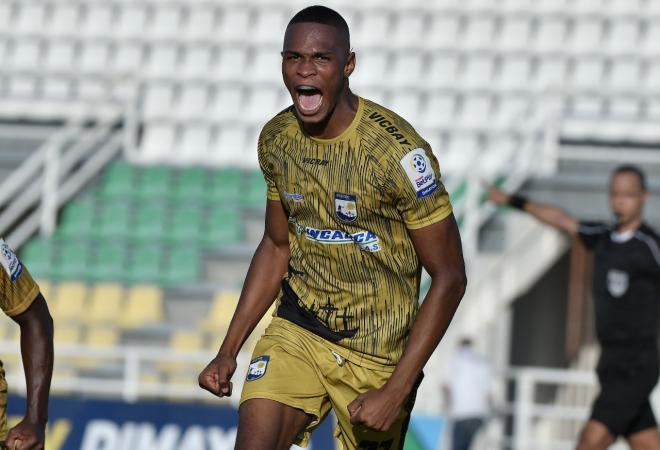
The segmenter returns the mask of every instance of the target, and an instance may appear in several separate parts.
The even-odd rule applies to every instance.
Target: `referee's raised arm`
[[[529,214],[542,222],[574,236],[578,235],[579,221],[564,210],[556,206],[534,202],[520,195],[510,194],[494,186],[488,186],[488,198],[497,205],[507,205]]]

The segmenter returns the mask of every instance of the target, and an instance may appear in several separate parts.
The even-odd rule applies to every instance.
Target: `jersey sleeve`
[[[428,146],[417,148],[407,153],[400,159],[391,163],[390,174],[393,185],[396,189],[394,196],[396,207],[399,211],[408,229],[419,229],[442,220],[451,214],[452,208],[449,196],[441,180],[440,168],[437,160]]]
[[[599,222],[590,222],[584,221],[579,223],[578,231],[578,235],[585,246],[590,250],[595,248],[599,241],[609,233],[609,227],[605,223]]]
[[[270,146],[264,136],[263,130],[259,137],[258,144],[258,159],[259,165],[264,177],[267,187],[267,198],[270,200],[280,200],[280,196],[276,186],[274,173],[273,172],[274,165],[272,159],[272,155]]]
[[[0,307],[8,316],[13,317],[25,312],[30,306],[36,298],[39,292],[39,287],[33,279],[28,271],[12,250],[7,243],[0,239]]]

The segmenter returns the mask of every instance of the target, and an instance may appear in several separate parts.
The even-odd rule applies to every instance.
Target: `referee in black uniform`
[[[583,429],[576,450],[606,449],[620,436],[624,436],[633,450],[660,450],[660,437],[649,399],[659,375],[658,330],[658,303],[660,299],[660,238],[642,219],[643,207],[648,197],[644,173],[638,167],[627,165],[618,168],[611,174],[609,198],[614,218],[613,223],[599,222],[580,222],[559,208],[530,201],[521,196],[508,194],[494,187],[489,188],[489,198],[498,205],[509,205],[528,213],[543,222],[580,238],[587,248],[595,253],[593,288],[597,337],[601,346],[601,354],[597,369],[601,390],[593,405],[591,417]]]

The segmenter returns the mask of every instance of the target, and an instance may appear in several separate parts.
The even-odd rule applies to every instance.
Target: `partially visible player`
[[[21,352],[25,372],[27,391],[26,413],[23,419],[8,432],[7,427],[7,385],[3,368],[0,361],[0,443],[5,443],[7,449],[16,450],[42,450],[45,445],[45,429],[48,417],[48,401],[53,363],[53,322],[44,298],[28,271],[5,241],[0,238],[0,308],[20,326]]]
[[[294,104],[266,123],[258,143],[259,162],[268,186],[265,234],[253,257],[239,303],[217,356],[199,376],[200,386],[219,396],[230,395],[236,355],[247,337],[274,300],[278,300],[275,316],[255,348],[241,398],[236,449],[242,450],[277,450],[307,443],[311,433],[332,409],[338,419],[337,435],[345,449],[403,449],[406,430],[425,363],[442,338],[463,295],[466,281],[459,232],[437,162],[429,146],[404,119],[383,107],[351,93],[348,80],[355,66],[355,54],[351,51],[348,25],[336,11],[315,5],[298,12],[289,23],[284,36],[282,74]],[[418,304],[422,266],[433,280],[421,308]]]
[[[610,208],[614,216],[613,222],[580,222],[559,208],[530,201],[523,197],[506,193],[494,187],[489,190],[490,199],[500,205],[510,205],[530,214],[543,222],[579,238],[595,255],[593,286],[597,337],[602,350],[597,369],[601,390],[593,405],[591,417],[583,429],[577,446],[577,450],[598,450],[607,448],[619,436],[625,437],[634,450],[660,450],[660,441],[656,421],[649,402],[649,396],[657,382],[659,373],[658,338],[658,303],[660,299],[660,238],[643,220],[643,207],[648,197],[645,176],[638,167],[627,165],[617,168],[611,175],[609,191]]]

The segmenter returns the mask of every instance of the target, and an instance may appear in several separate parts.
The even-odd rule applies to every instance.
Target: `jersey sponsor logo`
[[[412,145],[392,122],[384,117],[382,114],[376,112],[372,112],[369,117],[369,119],[374,121],[379,125],[396,140],[403,146],[410,146]]]
[[[270,359],[268,355],[262,355],[252,360],[249,366],[248,371],[246,378],[246,381],[253,381],[262,378],[265,374],[267,370]]]
[[[23,272],[23,266],[19,259],[7,243],[2,239],[0,239],[0,264],[6,272],[10,279],[12,283],[19,279]]]
[[[285,200],[290,200],[297,203],[300,203],[304,202],[304,195],[302,194],[285,192],[283,193]]]
[[[612,297],[619,298],[623,296],[628,291],[629,283],[629,275],[624,271],[614,269],[610,269],[607,273],[607,285],[608,291]]]
[[[372,252],[376,252],[380,251],[379,239],[376,234],[370,231],[361,231],[354,233],[350,233],[339,230],[325,229],[318,229],[306,226],[305,233],[307,239],[324,244],[347,244],[354,243],[362,250]]]
[[[423,198],[431,194],[436,191],[438,187],[438,183],[430,161],[423,149],[417,148],[407,154],[399,161],[415,190],[417,198]]]
[[[358,218],[357,205],[357,196],[343,193],[335,192],[334,200],[335,212],[336,217],[343,222],[353,222]]]
[[[305,157],[302,161],[304,165],[305,164],[315,165],[324,166],[328,165],[329,161],[324,159],[313,158]]]

